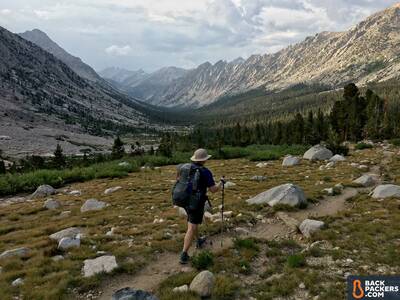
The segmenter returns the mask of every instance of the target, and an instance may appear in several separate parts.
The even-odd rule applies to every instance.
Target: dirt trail
[[[123,275],[118,276],[106,282],[100,290],[101,293],[100,300],[107,300],[111,299],[114,292],[125,287],[130,287],[154,292],[159,284],[172,274],[179,272],[184,268],[189,271],[191,267],[183,267],[178,263],[178,253],[164,253],[159,255],[156,259],[133,276]],[[341,195],[326,197],[318,203],[314,205],[310,205],[307,209],[288,213],[292,217],[300,221],[307,218],[327,216],[328,215],[334,215],[345,208],[346,200],[347,200],[357,195],[358,190],[354,188],[346,188]],[[247,228],[249,231],[249,237],[253,237],[265,239],[272,239],[278,237],[284,237],[291,233],[291,229],[286,226],[283,222],[273,219],[273,223],[259,223],[252,228]],[[216,235],[211,238],[207,249],[216,252],[231,247],[233,243],[233,239],[236,235],[229,233]]]

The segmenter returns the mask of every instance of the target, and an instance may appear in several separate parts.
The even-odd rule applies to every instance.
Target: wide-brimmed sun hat
[[[191,161],[196,162],[202,162],[207,160],[212,157],[210,156],[212,155],[208,155],[207,151],[204,149],[197,149],[194,153],[192,157],[191,156]]]

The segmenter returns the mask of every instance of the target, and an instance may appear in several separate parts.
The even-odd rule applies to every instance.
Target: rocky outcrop
[[[400,186],[391,184],[387,184],[383,185],[380,185],[375,188],[372,194],[372,197],[375,198],[386,198],[395,197],[399,198],[400,196]]]
[[[306,198],[303,190],[299,187],[293,184],[285,184],[273,188],[262,193],[252,198],[247,200],[247,203],[252,204],[268,204],[272,206],[279,204],[283,204],[291,206],[299,206],[306,203]]]
[[[118,267],[115,256],[107,255],[106,255],[93,259],[87,259],[84,261],[84,265],[82,270],[84,278],[85,277],[90,277],[97,274],[102,273],[109,273],[111,272]]]
[[[332,158],[333,154],[330,150],[325,147],[321,145],[316,145],[312,147],[309,150],[304,153],[303,157],[304,159],[313,160],[330,160],[328,159]]]
[[[189,290],[194,292],[198,294],[201,297],[211,297],[215,282],[215,278],[213,274],[209,271],[203,271],[196,275],[196,276],[192,281],[190,285]]]
[[[194,69],[186,72],[184,76],[172,81],[166,86],[160,85],[155,81],[137,89],[136,95],[143,99],[147,99],[153,104],[167,106],[202,106],[212,103],[222,96],[233,95],[261,87],[269,91],[276,90],[281,90],[297,84],[312,83],[337,88],[351,81],[362,84],[371,81],[383,81],[397,76],[400,66],[398,55],[400,48],[398,33],[400,29],[398,18],[400,8],[393,7],[369,17],[347,31],[341,32],[324,32],[308,37],[302,42],[292,45],[273,54],[252,55],[247,60],[231,61],[219,61],[214,64],[206,62]]]

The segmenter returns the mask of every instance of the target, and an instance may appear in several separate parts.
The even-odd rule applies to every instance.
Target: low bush
[[[362,142],[359,142],[361,143],[357,143],[355,146],[355,149],[358,150],[370,149],[373,148],[373,145]]]
[[[304,256],[300,254],[295,254],[288,256],[287,261],[287,265],[291,268],[299,268],[305,266],[306,262]]]
[[[199,270],[203,270],[207,269],[213,265],[214,263],[214,255],[209,251],[201,251],[201,252],[193,256],[191,260],[193,267],[194,267]]]

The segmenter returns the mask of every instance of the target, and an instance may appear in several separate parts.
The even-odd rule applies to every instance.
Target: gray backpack
[[[196,209],[197,205],[199,204],[201,195],[199,188],[199,184],[201,173],[202,167],[189,163],[182,165],[179,169],[179,177],[172,190],[172,198],[173,204],[180,207],[192,209]]]

